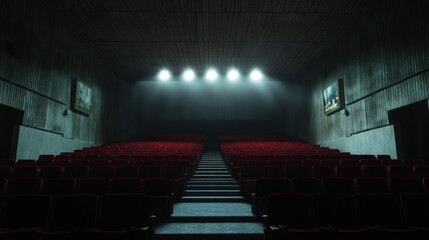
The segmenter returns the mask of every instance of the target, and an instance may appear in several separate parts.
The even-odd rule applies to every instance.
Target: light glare
[[[252,70],[252,72],[250,74],[250,79],[254,82],[258,82],[262,79],[263,75],[260,70],[254,69],[256,70]]]
[[[235,69],[231,69],[227,74],[228,81],[229,80],[233,82],[237,81],[239,78],[240,77],[240,73]]]
[[[170,71],[169,71],[165,69],[163,71],[162,69],[159,73],[158,78],[162,81],[167,81],[171,78],[171,74]]]
[[[194,80],[195,78],[195,74],[193,70],[189,69],[187,70],[183,73],[183,77],[185,81],[190,82]]]
[[[218,74],[216,70],[212,69],[208,70],[205,76],[208,81],[213,82],[217,80],[218,76]]]

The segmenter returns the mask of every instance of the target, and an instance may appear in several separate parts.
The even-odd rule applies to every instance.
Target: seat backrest
[[[390,190],[388,182],[386,178],[356,178],[355,180],[355,184],[356,192],[359,193],[386,193],[390,192]]]
[[[410,193],[408,194],[401,194],[401,201],[406,218],[408,223],[413,226],[429,227],[429,193]]]
[[[240,171],[241,171],[241,176],[243,180],[246,179],[255,179],[260,178],[265,176],[264,169],[263,167],[255,166],[250,166],[248,167],[242,167]]]
[[[320,178],[330,178],[335,176],[335,174],[332,167],[330,166],[323,165],[319,165],[317,166],[313,166],[312,169],[312,173],[313,177]]]
[[[94,167],[89,167],[88,170],[87,177],[90,178],[104,178],[113,179],[115,175],[115,167],[109,166],[92,166]]]
[[[267,212],[269,224],[272,225],[280,225],[284,226],[288,228],[308,228],[314,226],[315,224],[313,216],[312,199],[311,195],[305,194],[285,193],[287,194],[272,194],[268,196],[268,208]]]
[[[85,178],[87,175],[87,167],[85,166],[65,166],[63,172],[63,177],[66,178]]]
[[[36,160],[32,159],[21,159],[17,160],[15,165],[18,166],[35,166],[36,164]]]
[[[171,188],[171,184],[169,179],[161,178],[153,178],[151,179],[145,179],[144,182],[144,193],[153,196],[170,196],[172,192]]]
[[[361,166],[337,166],[335,167],[336,175],[337,177],[350,178],[362,177],[362,173]]]
[[[291,193],[295,193],[316,194],[321,192],[321,184],[319,179],[317,178],[299,178],[297,179],[291,179]]]
[[[264,168],[265,177],[268,178],[280,178],[284,177],[284,168],[279,166],[268,166]]]
[[[140,193],[140,192],[142,188],[141,183],[141,179],[139,178],[124,178],[122,179],[117,179],[113,180],[112,187],[112,193]]]
[[[38,170],[36,166],[18,166],[14,168],[12,177],[15,178],[35,178],[39,177],[38,172]]]
[[[139,174],[140,178],[145,178],[143,179],[150,178],[158,178],[162,177],[162,168],[158,166],[145,166],[139,168]]]
[[[10,178],[12,175],[13,168],[9,166],[0,166],[0,178]]]
[[[285,169],[285,177],[288,178],[309,178],[311,174],[310,169],[310,167],[306,166],[286,166]]]
[[[322,179],[322,188],[324,193],[335,193],[352,194],[356,192],[354,182],[352,178],[324,178],[326,179]]]
[[[149,218],[153,213],[153,200],[151,196],[144,194],[108,194],[102,197],[102,203],[99,221],[98,224],[100,228],[105,229],[110,229],[114,230],[127,229],[131,227],[137,227],[148,226],[149,222]]]
[[[375,177],[386,178],[388,174],[387,173],[387,168],[384,166],[362,166],[362,173],[363,177],[368,177],[372,178]]]
[[[406,193],[421,193],[425,192],[424,186],[421,178],[413,178],[409,177],[411,178],[390,178],[389,180],[389,184],[392,192],[395,193],[399,194]]]
[[[75,179],[67,178],[57,178],[53,179],[47,179],[43,181],[41,193],[43,194],[50,195],[60,195],[71,194],[75,193],[76,183]]]
[[[40,172],[39,174],[40,178],[44,179],[51,178],[62,178],[63,168],[59,166],[44,166],[40,168]]]
[[[315,218],[320,226],[331,226],[338,227],[342,228],[353,227],[357,226],[357,219],[352,195],[348,194],[327,194],[323,193],[321,194],[315,194],[313,199],[314,201]]]
[[[401,209],[400,199],[398,194],[385,193],[375,194],[356,194],[354,195],[358,219],[359,223],[363,225],[374,226],[379,226],[387,228],[401,228],[407,225]]]
[[[415,177],[423,178],[425,177],[429,177],[429,165],[416,165],[414,168],[414,173]]]
[[[401,166],[391,165],[389,166],[388,167],[388,173],[390,178],[398,178],[400,177],[405,178],[409,178],[414,177],[414,172],[412,168],[412,166]]]
[[[168,167],[164,167],[164,177],[170,179],[184,179],[185,177],[185,171],[183,167],[181,166],[170,166]]]
[[[94,195],[75,194],[71,195],[64,195],[58,196],[53,198],[53,201],[51,215],[49,219],[47,224],[47,228],[51,230],[62,231],[72,230],[77,229],[86,229],[94,227],[98,210],[98,197]]]
[[[39,194],[41,189],[42,181],[41,179],[37,178],[19,178],[15,179],[10,179],[8,180],[8,184],[6,192],[8,195],[15,194]]]
[[[10,195],[5,197],[2,210],[1,219],[1,227],[8,228],[16,229],[21,228],[40,228],[45,226],[47,219],[51,203],[51,199],[48,195],[28,194],[21,194],[17,195]]]
[[[135,166],[120,166],[115,168],[115,178],[138,178],[139,176],[139,168]]]
[[[260,178],[262,179],[257,179],[255,184],[256,184],[255,192],[256,196],[267,198],[269,194],[280,193],[290,193],[290,180],[285,178]]]
[[[101,178],[89,178],[85,179],[79,179],[78,182],[78,193],[83,194],[102,195],[110,193],[110,181],[109,179]]]

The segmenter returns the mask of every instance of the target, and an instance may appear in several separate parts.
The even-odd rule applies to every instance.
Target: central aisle
[[[237,180],[232,177],[224,160],[223,160],[219,150],[212,150],[204,151],[198,164],[193,176],[188,180],[184,194],[180,201],[174,205],[174,212],[169,221],[156,227],[155,240],[214,239],[228,240],[231,239],[239,240],[243,239],[256,240],[263,240],[263,227],[262,223],[258,222],[251,212],[251,205],[245,202],[241,194]]]

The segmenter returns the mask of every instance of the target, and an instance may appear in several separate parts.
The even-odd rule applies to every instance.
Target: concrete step
[[[193,173],[197,175],[204,174],[204,175],[209,174],[209,175],[212,174],[229,174],[229,171],[228,171],[224,169],[223,171],[221,170],[214,171],[208,170],[202,170],[198,169]]]
[[[178,216],[180,217],[171,216],[168,220],[168,222],[260,222],[260,220],[253,216],[214,216],[216,217],[210,216],[197,216],[199,217],[191,216]]]
[[[244,200],[242,196],[183,196],[182,198],[181,196],[180,202],[244,202]]]
[[[211,164],[224,164],[225,166],[225,162],[221,161],[202,161],[198,162],[198,165]]]
[[[160,240],[192,240],[196,239],[219,240],[263,240],[263,224],[255,222],[200,222],[196,221],[194,222],[174,222],[161,224],[156,227],[156,232],[155,239]]]
[[[184,192],[184,196],[241,196],[241,194],[240,190],[185,190]]]
[[[230,174],[195,174],[191,177],[194,178],[232,178]]]
[[[207,164],[205,165],[197,165],[197,169],[200,168],[227,168],[227,166],[223,164]]]
[[[189,185],[184,189],[191,190],[239,190],[239,188],[238,184],[233,184],[235,185]]]
[[[195,170],[202,171],[225,171],[228,169],[225,167],[197,167],[197,169]]]
[[[238,187],[238,182],[235,180],[227,180],[217,179],[217,181],[213,181],[209,180],[208,181],[204,180],[189,180],[187,183],[188,186],[193,185],[237,185]]]

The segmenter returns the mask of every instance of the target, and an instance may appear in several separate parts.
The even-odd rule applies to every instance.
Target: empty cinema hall
[[[0,240],[306,240],[429,239],[429,0],[0,0]]]

